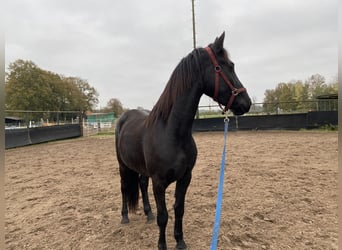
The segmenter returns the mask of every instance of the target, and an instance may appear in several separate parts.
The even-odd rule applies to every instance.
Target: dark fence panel
[[[324,125],[338,125],[338,111],[317,111],[319,112],[314,112],[294,114],[263,115],[249,116],[229,117],[230,122],[229,125],[229,130],[278,130],[276,129],[292,130],[307,129],[318,128]],[[194,131],[223,131],[224,127],[223,118],[208,118],[204,119],[197,119],[194,121],[193,128]]]
[[[195,119],[193,126],[193,131],[199,131],[197,132],[204,131],[223,131],[224,129],[224,125],[223,118],[205,118],[203,119]]]
[[[5,149],[11,148],[33,144],[57,140],[77,137],[82,136],[81,126],[78,124],[69,124],[65,125],[60,125],[54,126],[40,127],[25,129],[11,129],[5,130]]]
[[[31,142],[29,138],[29,133],[27,129],[6,129],[5,132],[5,148],[12,148],[27,145],[31,144]]]
[[[253,129],[258,130],[282,129],[297,130],[302,128],[306,128],[307,120],[307,114],[280,114],[278,115],[272,115],[250,116],[244,116],[238,117],[238,129],[243,130],[249,130]]]
[[[338,112],[336,111],[323,111],[319,112],[310,112],[307,114],[308,128],[314,127],[313,128],[322,126],[327,125],[338,125]]]
[[[30,131],[30,137],[33,144],[39,143],[56,140],[63,139],[72,138],[81,136],[81,134],[80,125],[76,124],[70,124],[66,125],[55,126],[43,127],[39,127],[35,128]]]

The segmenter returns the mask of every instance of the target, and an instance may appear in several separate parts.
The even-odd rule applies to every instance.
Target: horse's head
[[[227,52],[223,47],[225,34],[224,32],[220,37],[216,39],[214,43],[205,48],[205,57],[202,62],[203,72],[204,93],[211,97],[221,105],[225,105],[224,111],[231,110],[236,115],[241,115],[249,111],[251,104],[250,98],[235,72],[234,68],[234,64],[229,58]]]

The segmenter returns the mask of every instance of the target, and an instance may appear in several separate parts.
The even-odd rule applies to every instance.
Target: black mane
[[[198,71],[199,65],[198,59],[199,55],[199,49],[194,49],[191,53],[184,57],[176,67],[171,75],[169,80],[164,90],[159,99],[146,119],[145,124],[148,126],[154,123],[158,119],[160,118],[165,121],[168,119],[171,110],[176,98],[192,87],[192,73]]]

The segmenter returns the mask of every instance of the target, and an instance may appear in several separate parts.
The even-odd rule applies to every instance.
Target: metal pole
[[[195,50],[196,46],[196,34],[195,19],[195,13],[194,0],[192,0],[192,18],[193,34],[193,47]]]
[[[196,49],[196,34],[195,19],[195,11],[194,0],[191,0],[192,4],[192,20],[193,36],[193,49]],[[199,110],[197,107],[196,115],[196,119],[199,119]]]

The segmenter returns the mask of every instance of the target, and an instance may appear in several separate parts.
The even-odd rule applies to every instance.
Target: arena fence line
[[[12,110],[5,110],[5,149],[23,146],[56,140],[80,137],[83,133],[81,124],[82,118],[82,113],[78,111],[34,111]]]
[[[114,133],[115,124],[114,113],[92,113],[87,115],[78,111],[35,111],[13,110],[5,110],[5,148],[11,148],[56,140],[72,138],[83,136],[87,136],[104,133]]]
[[[104,133],[114,134],[116,120],[113,113],[106,114],[102,113],[94,113],[92,119],[87,119],[87,116],[78,111],[29,111],[7,110],[5,113],[5,149],[56,140],[57,140]],[[285,113],[278,109],[278,113],[269,114],[261,113],[253,114],[253,109],[251,114],[240,116],[229,116],[230,120],[229,128],[231,131],[238,130],[289,130],[310,129],[319,128],[323,126],[338,126],[338,114],[337,110],[329,111],[311,111],[299,113]],[[224,128],[223,117],[217,109],[215,117],[209,116],[207,118],[195,119],[193,126],[193,131],[197,132],[204,131],[223,131]],[[333,104],[324,103],[324,107],[335,108]]]
[[[338,111],[314,111],[314,112],[291,114],[260,115],[238,116],[229,116],[230,122],[229,126],[229,130],[233,131],[240,130],[289,130],[312,129],[319,128],[323,126],[329,125],[336,126],[338,125]],[[211,118],[195,119],[193,126],[193,131],[199,132],[204,131],[223,131],[224,127],[223,117],[217,117]]]

